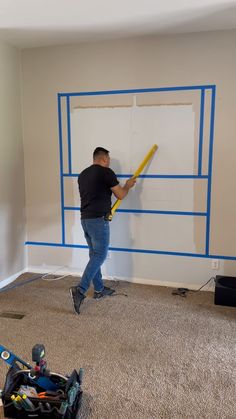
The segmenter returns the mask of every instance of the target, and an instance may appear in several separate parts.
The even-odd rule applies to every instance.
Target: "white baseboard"
[[[28,269],[23,269],[25,270],[20,271],[13,275],[0,281],[0,289],[5,287],[16,280],[19,276],[28,271],[26,270]]]
[[[0,281],[0,289],[5,287],[9,284],[16,280],[20,275],[26,272],[38,273],[53,274],[61,276],[65,275],[76,276],[81,276],[83,272],[79,272],[75,267],[75,269],[64,266],[48,266],[42,265],[44,266],[30,266],[26,268],[7,278]],[[181,288],[179,287],[187,288],[192,290],[196,290],[200,288],[203,284],[183,283],[164,281],[150,279],[138,278],[130,278],[120,277],[106,276],[105,274],[104,278],[108,280],[115,281],[124,281],[137,284],[157,286],[162,286],[174,288]],[[207,286],[203,288],[203,291],[209,291],[214,292],[214,283],[210,282]]]
[[[184,283],[176,282],[163,281],[148,279],[139,278],[125,279],[121,279],[121,278],[118,280],[125,280],[129,282],[146,285],[158,286],[162,286],[174,288],[187,288],[190,290],[198,290],[203,284]],[[203,291],[209,291],[213,292],[214,290],[214,284],[210,283],[204,288],[203,287]]]
[[[103,275],[104,279],[115,281],[122,281],[139,284],[146,285],[157,286],[161,286],[173,288],[187,288],[191,290],[197,290],[204,284],[183,283],[155,280],[151,279],[137,278],[132,278],[118,277]],[[27,272],[38,273],[44,273],[53,274],[61,276],[66,275],[77,276],[81,277],[83,271],[78,271],[75,267],[75,269],[64,266],[60,267],[56,266],[44,266],[38,267],[32,266],[27,268]],[[215,287],[213,281],[203,288],[203,291],[209,291],[214,292]]]
[[[64,275],[77,276],[81,277],[82,276],[82,272],[78,271],[77,269],[73,269],[63,266],[50,266],[42,265],[41,267],[39,266],[29,266],[26,271],[29,272],[36,273],[40,273],[44,274],[62,276]]]

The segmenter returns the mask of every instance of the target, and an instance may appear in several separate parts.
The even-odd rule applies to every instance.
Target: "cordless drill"
[[[50,376],[50,371],[46,369],[47,365],[46,361],[44,360],[45,354],[45,348],[43,344],[36,344],[32,349],[32,361],[36,363],[35,367],[31,370],[30,374],[32,378],[35,377],[35,378],[39,376]]]

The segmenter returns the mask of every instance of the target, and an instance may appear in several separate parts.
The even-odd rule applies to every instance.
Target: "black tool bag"
[[[46,388],[41,388],[36,382],[32,384],[32,380],[30,380],[28,374],[23,372],[16,363],[8,370],[2,396],[2,400],[4,408],[4,416],[10,418],[22,418],[20,419],[31,418],[70,419],[76,418],[76,417],[81,405],[82,395],[81,384],[82,378],[75,369],[66,382],[62,380],[57,382],[57,386],[60,391],[61,396],[57,398],[49,398],[27,397],[32,404],[30,409],[28,408],[13,402],[11,396],[15,393],[17,393],[21,385],[27,385],[36,388],[37,393],[44,392]]]

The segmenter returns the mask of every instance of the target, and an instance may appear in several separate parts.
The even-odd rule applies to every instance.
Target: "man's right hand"
[[[126,185],[128,189],[132,188],[135,184],[136,183],[136,179],[137,178],[133,177],[129,179],[128,179],[125,184],[125,187]]]
[[[116,197],[118,199],[122,200],[128,193],[130,189],[131,188],[135,185],[136,181],[136,179],[137,178],[133,177],[129,179],[128,179],[123,187],[119,185],[115,185],[117,186],[111,188],[112,191]]]

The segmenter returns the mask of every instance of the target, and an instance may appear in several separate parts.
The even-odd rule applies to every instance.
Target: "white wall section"
[[[17,49],[0,41],[0,144],[0,241],[1,245],[0,258],[0,287],[2,280],[12,277],[25,267],[25,247],[24,247],[26,227],[25,226],[25,197],[24,174],[24,164],[22,134],[21,105],[20,70],[20,53]]]

